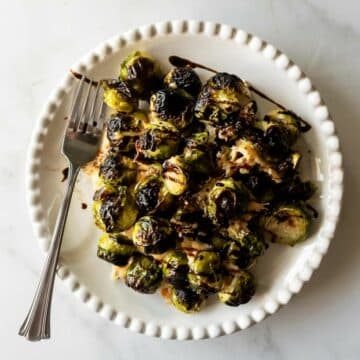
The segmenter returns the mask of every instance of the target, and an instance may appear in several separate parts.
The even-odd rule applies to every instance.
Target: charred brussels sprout
[[[152,175],[141,180],[137,184],[135,188],[135,200],[138,208],[140,212],[144,214],[156,210],[165,210],[171,205],[173,198],[164,185],[162,177]]]
[[[104,100],[105,104],[115,111],[127,113],[132,112],[136,108],[138,104],[138,100],[134,92],[131,88],[127,82],[115,80],[103,80],[102,84],[104,91]]]
[[[208,194],[205,212],[207,216],[211,219],[214,224],[225,224],[229,218],[242,214],[246,210],[248,202],[248,195],[244,187],[241,182],[234,181],[234,178],[225,178],[225,179],[217,181]]]
[[[300,242],[305,241],[309,233],[311,222],[311,218],[309,214],[305,209],[304,205],[300,203],[296,204],[287,204],[281,205],[274,209],[269,215],[265,215],[262,220],[262,224],[265,231],[265,237],[268,233],[272,241],[282,244],[284,244],[292,246]]]
[[[109,233],[118,233],[131,227],[135,223],[138,212],[135,203],[126,186],[120,186],[116,188],[109,185],[106,185],[95,192],[93,206],[93,213],[96,225],[101,229]]]
[[[189,174],[187,165],[184,160],[182,156],[177,155],[172,157],[165,161],[163,165],[164,171],[163,176],[165,185],[168,191],[173,195],[178,196],[182,194],[187,190],[189,183]]]
[[[115,265],[119,266],[123,266],[127,264],[130,258],[136,250],[135,246],[132,244],[131,240],[120,234],[112,235],[104,233],[100,238],[98,242],[97,255],[100,258]]]
[[[133,231],[132,238],[135,245],[141,247],[146,254],[151,253],[157,254],[162,253],[169,249],[169,248],[175,244],[175,235],[171,227],[169,222],[165,219],[157,218],[149,216],[144,216],[138,220],[135,224]]]
[[[208,174],[212,171],[214,167],[214,163],[212,157],[212,153],[210,148],[208,145],[209,138],[209,134],[205,131],[204,132],[194,133],[190,138],[186,140],[186,145],[183,152],[184,160],[189,166],[192,171],[197,172],[203,174]]]
[[[253,276],[249,272],[241,271],[230,275],[225,277],[223,283],[223,288],[218,293],[218,297],[221,302],[227,305],[232,306],[238,306],[245,303],[249,302],[255,293],[256,288]]]
[[[179,143],[179,134],[176,128],[171,124],[166,122],[160,121],[155,124],[151,124],[147,126],[144,132],[136,142],[136,149],[138,153],[147,159],[158,160],[163,160],[171,156],[176,153]]]
[[[119,152],[131,152],[135,150],[135,141],[139,136],[147,119],[145,114],[139,111],[130,114],[122,113],[117,113],[111,116],[107,124],[107,137],[111,145],[116,148]]]
[[[158,89],[161,83],[161,74],[160,67],[156,60],[148,54],[144,52],[137,51],[133,51],[124,60],[121,65],[119,78],[124,81],[127,81],[141,98],[146,99],[152,91]]]
[[[186,286],[187,282],[187,277],[189,269],[187,257],[183,251],[179,250],[170,250],[166,255],[162,261],[162,265],[163,277],[166,281],[176,287],[182,287]]]
[[[177,129],[181,130],[188,126],[192,122],[193,118],[193,102],[191,98],[183,95],[179,91],[175,90],[168,89],[164,89],[158,91],[151,96],[150,101],[150,122],[155,123],[158,121],[165,121],[169,122],[174,125]]]
[[[245,269],[251,266],[254,262],[259,256],[263,255],[267,247],[266,243],[255,233],[250,233],[239,239],[233,239],[226,243],[224,250],[224,258],[227,263],[241,269]]]
[[[258,122],[258,126],[264,131],[264,141],[267,146],[267,149],[270,155],[278,157],[282,157],[283,155],[288,153],[290,148],[297,140],[303,128],[302,126],[303,122],[297,115],[292,112],[286,110],[276,109],[267,113],[262,121]]]
[[[226,73],[218,73],[211,78],[210,78],[199,94],[195,107],[195,115],[197,118],[206,119],[216,123],[221,123],[231,114],[239,111],[250,102],[250,98],[251,96],[250,91],[246,83],[235,75],[231,75]]]
[[[162,280],[162,274],[161,269],[159,265],[152,257],[139,254],[133,257],[126,271],[125,278],[125,284],[134,290],[141,293],[150,294],[155,292],[160,285]]]
[[[104,160],[101,164],[99,170],[99,177],[102,182],[110,184],[115,186],[118,185],[123,184],[125,185],[131,183],[135,179],[136,175],[136,165],[133,160],[127,157],[111,154],[109,154]]]
[[[194,313],[199,311],[204,305],[206,300],[206,296],[203,292],[198,292],[188,287],[183,288],[171,288],[171,294],[170,299],[173,305],[179,310],[185,313]]]
[[[193,260],[190,265],[190,271],[188,275],[188,279],[190,284],[194,287],[209,293],[217,292],[221,288],[222,282],[222,276],[220,270],[221,266],[221,262],[220,255],[216,251],[208,250],[204,250],[198,252]]]
[[[199,93],[201,89],[201,82],[199,77],[193,69],[189,67],[178,67],[171,69],[165,77],[164,82],[166,86],[172,89],[179,89],[184,91],[193,97],[196,97]]]

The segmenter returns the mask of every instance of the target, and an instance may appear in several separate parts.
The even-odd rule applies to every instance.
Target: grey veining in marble
[[[359,99],[360,85],[359,59],[360,55],[360,2],[353,0],[338,1],[304,0],[251,0],[147,1],[143,0],[127,1],[14,0],[0,2],[0,43],[2,47],[0,63],[1,94],[0,113],[1,138],[0,187],[2,202],[0,228],[0,278],[3,285],[0,300],[0,358],[5,359],[134,359],[226,359],[230,357],[249,360],[267,359],[271,360],[324,359],[354,360],[360,358],[360,340],[358,327],[360,300],[360,243],[359,239],[360,187],[360,103]],[[342,145],[346,171],[344,208],[336,236],[326,257],[309,284],[282,310],[262,323],[243,332],[210,341],[179,343],[140,336],[109,323],[92,313],[68,293],[61,283],[56,284],[53,311],[53,340],[40,343],[28,343],[16,334],[30,301],[41,266],[42,258],[33,235],[25,201],[24,170],[27,147],[36,117],[50,92],[64,72],[83,54],[103,40],[126,29],[167,18],[187,18],[206,19],[231,24],[258,35],[281,49],[299,64],[320,90],[335,120]]]

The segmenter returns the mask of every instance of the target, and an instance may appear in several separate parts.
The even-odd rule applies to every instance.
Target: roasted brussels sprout
[[[194,290],[189,287],[179,288],[171,288],[171,294],[170,299],[173,305],[179,310],[185,313],[194,313],[199,311],[204,305],[206,300],[206,296],[203,292],[199,292]]]
[[[112,147],[116,147],[116,150],[120,152],[131,152],[135,150],[135,141],[139,136],[147,120],[146,116],[142,111],[137,111],[131,114],[123,113],[116,113],[111,116],[107,124],[107,137]]]
[[[227,305],[232,306],[238,306],[245,303],[249,302],[255,293],[256,288],[253,276],[249,272],[243,271],[238,272],[225,277],[223,283],[223,288],[218,293],[218,297],[221,302]]]
[[[218,73],[211,78],[210,78],[199,94],[195,107],[195,115],[197,118],[209,120],[216,123],[221,123],[231,114],[239,111],[250,102],[251,94],[247,84],[235,75],[231,75],[226,73]]]
[[[189,174],[187,165],[184,160],[182,156],[177,155],[172,157],[165,161],[163,165],[164,171],[163,173],[164,183],[168,191],[173,195],[178,196],[182,194],[187,190],[189,183]]]
[[[135,179],[136,175],[136,165],[133,160],[125,156],[115,155],[110,153],[102,162],[99,168],[99,179],[104,183],[110,184],[115,186],[122,184],[126,185],[130,183]]]
[[[241,182],[236,181],[232,178],[227,178],[220,180],[218,180],[208,194],[205,210],[206,215],[211,219],[213,223],[222,225],[226,223],[230,218],[242,214],[246,210],[248,202],[248,195],[244,187]]]
[[[192,97],[196,97],[199,93],[201,89],[201,80],[197,74],[192,68],[188,67],[176,67],[171,69],[165,77],[164,82],[166,86],[172,89],[179,89],[184,91]]]
[[[193,287],[198,288],[209,293],[217,292],[221,288],[222,282],[222,275],[220,271],[221,264],[221,260],[220,255],[216,251],[208,250],[203,250],[198,252],[193,260],[190,264],[190,271],[188,277],[189,282]]]
[[[281,205],[276,208],[269,214],[264,216],[261,222],[265,231],[265,238],[268,233],[271,240],[278,243],[292,246],[305,240],[308,236],[310,230],[311,218],[309,214],[301,203],[295,204],[287,204]]]
[[[316,191],[316,185],[310,181],[302,181],[299,176],[295,176],[285,180],[278,188],[278,192],[277,195],[279,199],[286,201],[290,199],[297,201],[305,201],[309,199],[313,196]]]
[[[118,112],[122,112],[127,113],[132,112],[136,108],[138,104],[138,100],[134,92],[131,88],[128,83],[124,81],[112,80],[105,80],[101,82],[104,89],[104,103],[112,109]]]
[[[124,81],[127,81],[141,98],[146,99],[152,91],[158,89],[161,84],[161,71],[158,62],[147,53],[138,51],[133,51],[124,60],[121,65],[119,78]]]
[[[156,260],[155,261],[152,257],[139,254],[136,254],[136,256],[133,256],[128,267],[126,271],[125,278],[125,284],[134,290],[141,293],[150,294],[155,292],[160,285],[162,280],[162,272],[160,267]]]
[[[287,110],[275,109],[266,114],[263,120],[257,123],[257,126],[264,131],[264,141],[267,147],[267,151],[271,156],[282,157],[288,153],[291,147],[296,141],[301,133],[302,121],[297,115]]]
[[[155,123],[159,121],[165,121],[169,122],[175,126],[179,130],[181,130],[188,126],[193,120],[193,100],[189,97],[183,96],[179,91],[175,90],[168,89],[164,89],[158,91],[151,96],[150,101],[150,111],[149,115],[151,123]]]
[[[161,177],[154,175],[150,175],[152,176],[146,177],[138,182],[134,190],[135,194],[135,200],[140,213],[144,214],[156,210],[162,211],[168,209],[172,203],[173,197],[166,188],[163,181]]]
[[[115,265],[119,266],[123,266],[127,264],[131,256],[135,253],[136,249],[131,240],[120,234],[116,234],[112,235],[110,234],[104,233],[98,241],[97,256],[102,259]]]
[[[202,132],[194,133],[191,137],[186,140],[186,145],[183,151],[183,156],[185,161],[189,166],[192,171],[207,175],[212,171],[214,167],[214,163],[211,150],[208,144],[209,138],[208,132],[204,131]]]
[[[162,264],[163,278],[169,283],[176,287],[183,287],[187,285],[187,277],[189,269],[187,257],[183,251],[179,250],[170,250],[162,260]]]
[[[232,240],[226,243],[224,249],[224,258],[227,263],[241,269],[245,269],[251,266],[258,257],[262,255],[265,251],[267,247],[266,243],[262,239],[261,237],[254,233],[249,233],[236,239],[232,238]],[[228,235],[231,237],[231,234]]]
[[[163,160],[175,154],[178,148],[179,142],[179,134],[176,128],[171,124],[163,121],[159,121],[155,124],[151,124],[147,126],[144,132],[136,142],[136,148],[137,152],[147,159],[159,160]]]
[[[144,216],[136,222],[133,230],[132,237],[134,244],[142,248],[145,254],[152,253],[156,254],[163,253],[175,244],[175,235],[170,224],[168,220],[157,217],[148,216]]]
[[[93,212],[95,224],[101,229],[109,233],[117,233],[127,229],[135,223],[138,211],[131,195],[126,186],[120,186],[116,188],[109,185],[105,185],[94,193]]]

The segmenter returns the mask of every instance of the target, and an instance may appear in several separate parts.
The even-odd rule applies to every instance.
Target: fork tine
[[[88,111],[89,98],[91,97],[91,91],[93,82],[91,80],[89,83],[87,92],[84,100],[83,101],[83,102],[80,114],[78,117],[77,121],[75,124],[76,128],[74,129],[81,131],[83,131],[84,130],[86,126],[86,122]]]
[[[82,92],[85,80],[85,76],[82,76],[78,85],[74,99],[71,109],[70,116],[70,120],[68,125],[68,129],[72,129],[75,130],[76,128],[75,126],[77,118],[79,107],[81,100],[82,96]]]
[[[92,102],[91,107],[88,118],[88,128],[93,127],[97,126],[96,125],[95,120],[96,122],[95,114],[97,105],[97,101],[99,94],[100,87],[100,83],[98,83],[96,87]]]
[[[98,114],[98,116],[96,128],[98,131],[102,131],[102,130],[104,126],[105,122],[106,106],[103,100],[102,100]]]

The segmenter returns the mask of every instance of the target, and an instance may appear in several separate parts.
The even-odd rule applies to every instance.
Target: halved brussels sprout
[[[270,234],[271,240],[278,243],[292,246],[298,243],[306,240],[309,234],[311,223],[311,218],[309,214],[305,209],[304,205],[300,203],[296,204],[287,204],[281,205],[274,209],[269,215],[265,215],[261,221],[266,234]]]
[[[248,195],[244,187],[241,182],[236,181],[232,178],[227,178],[220,180],[218,180],[208,194],[205,210],[205,214],[211,219],[214,224],[219,224],[221,225],[227,223],[228,219],[237,215],[241,215],[246,210],[248,202]]]
[[[197,172],[203,174],[209,174],[213,170],[214,166],[214,162],[212,156],[212,152],[208,144],[209,140],[209,136],[208,132],[204,131],[203,132],[193,133],[191,137],[186,140],[186,145],[183,151],[184,160],[189,166],[192,171]]]
[[[155,261],[152,257],[139,254],[136,254],[136,256],[133,256],[128,267],[126,271],[125,278],[125,284],[134,290],[141,293],[150,294],[155,292],[160,285],[162,280],[162,272],[160,267],[156,260]]]
[[[145,131],[136,142],[136,149],[139,155],[140,153],[144,158],[156,160],[163,160],[170,157],[177,152],[178,147],[180,138],[177,129],[171,124],[163,121],[159,121],[155,124],[151,124],[146,127]]]
[[[165,161],[163,165],[164,171],[163,173],[164,183],[168,191],[173,195],[178,196],[182,194],[187,190],[189,183],[189,173],[187,164],[185,162],[183,156],[177,155],[172,157]]]
[[[173,199],[173,197],[166,188],[164,184],[163,180],[160,176],[150,175],[152,176],[146,177],[138,182],[134,189],[135,195],[135,200],[138,208],[140,212],[144,214],[154,210],[158,210],[162,211],[165,210],[171,206]]]
[[[235,75],[224,73],[218,73],[211,78],[210,78],[204,87],[202,88],[195,106],[195,115],[197,118],[209,120],[216,123],[220,123],[226,119],[231,114],[239,111],[251,101],[251,94],[247,84]]]
[[[227,242],[224,248],[224,258],[227,263],[241,269],[245,269],[252,265],[256,259],[264,253],[267,247],[266,243],[255,233],[250,233],[246,235],[241,237],[241,239],[233,239]]]
[[[168,89],[164,89],[158,91],[151,96],[150,101],[150,110],[149,114],[150,120],[153,124],[159,121],[165,121],[169,122],[175,126],[179,130],[181,130],[188,126],[193,120],[193,100],[189,97],[183,96],[179,91],[175,90]]]
[[[187,277],[189,269],[187,257],[183,251],[179,250],[170,250],[165,256],[162,261],[162,265],[163,277],[166,281],[176,287],[184,287],[187,283]]]
[[[133,51],[124,60],[121,65],[119,78],[124,81],[128,82],[142,99],[147,99],[151,92],[159,88],[161,84],[161,73],[160,66],[156,60],[147,53],[139,51]]]
[[[255,293],[256,288],[253,276],[247,271],[241,271],[225,277],[223,283],[223,288],[218,293],[218,297],[221,302],[227,305],[232,306],[238,306],[245,303],[249,302]]]
[[[94,193],[93,212],[95,224],[101,229],[109,233],[118,233],[131,227],[135,223],[138,212],[134,201],[126,186],[120,186],[116,188],[109,185],[105,185]]]
[[[179,89],[184,91],[190,95],[190,96],[195,97],[199,94],[202,85],[199,77],[193,69],[189,67],[175,67],[168,72],[164,79],[165,85],[172,89]]]
[[[199,292],[194,290],[189,287],[182,288],[171,288],[171,294],[170,299],[173,305],[179,310],[185,313],[194,313],[199,311],[204,305],[206,301],[206,296],[203,292]]]
[[[146,116],[142,111],[137,111],[131,114],[123,113],[116,113],[111,116],[108,122],[106,127],[107,131],[107,137],[112,147],[116,147],[117,151],[122,152],[130,152],[135,150],[135,141],[139,136],[147,120]]]
[[[104,89],[104,103],[112,109],[118,112],[122,112],[127,113],[132,112],[136,108],[138,104],[138,100],[132,89],[130,88],[129,84],[123,81],[116,80],[112,79],[113,80],[105,80],[101,83]]]
[[[127,264],[131,256],[135,253],[136,249],[131,240],[120,234],[115,234],[113,235],[105,233],[98,240],[97,256],[102,259],[115,265],[119,266],[123,266]]]
[[[270,155],[278,157],[282,157],[287,154],[298,138],[302,130],[302,120],[297,115],[290,111],[280,109],[276,109],[267,113],[262,121],[257,122],[257,127],[264,131],[264,141],[267,147],[267,150]]]
[[[169,248],[175,244],[175,235],[172,229],[168,220],[157,217],[148,216],[144,216],[138,220],[135,224],[132,235],[132,238],[135,245],[141,247],[146,254],[151,253],[157,254],[162,253],[169,249]]]
[[[221,288],[222,284],[222,275],[220,271],[221,264],[221,260],[220,255],[216,251],[208,250],[203,250],[198,252],[193,260],[190,264],[190,271],[188,275],[188,279],[190,284],[194,287],[210,293],[217,292]]]
[[[136,177],[136,173],[137,167],[131,158],[125,156],[115,155],[110,153],[102,162],[99,168],[99,177],[102,182],[116,186],[122,184],[126,185],[132,182]]]

